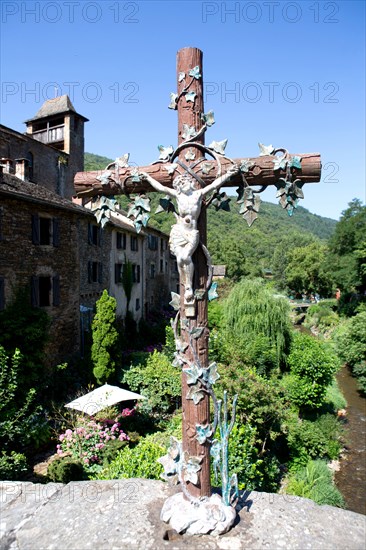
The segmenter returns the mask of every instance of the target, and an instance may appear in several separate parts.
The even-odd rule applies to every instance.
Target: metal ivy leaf
[[[131,171],[132,181],[134,183],[139,183],[141,180],[139,173],[137,168],[135,168]]]
[[[261,202],[261,198],[257,193],[254,198],[254,202],[253,209],[255,212],[259,212],[259,210]]]
[[[187,384],[189,385],[196,384],[198,380],[202,374],[202,369],[198,367],[196,363],[192,363],[188,366],[190,367],[183,368],[183,372],[186,374],[187,378]],[[199,389],[201,388],[197,388],[195,389]]]
[[[178,166],[178,164],[174,163],[167,166],[164,166],[164,167],[167,171],[169,175],[172,175],[177,168]]]
[[[187,124],[183,124],[183,130],[182,137],[184,140],[188,140],[195,136],[197,132],[194,126],[190,126]]]
[[[146,227],[148,224],[149,218],[150,220],[150,215],[146,213],[143,213],[141,216],[141,220],[144,227]]]
[[[96,178],[97,179],[100,181],[101,181],[102,185],[108,185],[109,183],[109,179],[112,175],[112,172],[109,170],[106,171],[101,174],[101,175]]]
[[[150,211],[150,199],[146,197],[140,196],[135,199],[135,207],[139,207],[148,212]]]
[[[164,198],[160,198],[159,201],[159,205],[155,211],[155,213],[160,213],[164,211],[167,212],[176,212],[175,207],[169,196],[165,196]]]
[[[288,163],[288,159],[284,156],[282,157],[275,157],[273,158],[274,166],[274,170],[282,169],[282,170],[286,169],[286,167]]]
[[[248,173],[251,168],[256,164],[248,159],[242,159],[239,167],[240,171],[244,173]]]
[[[292,156],[290,162],[290,167],[294,167],[295,168],[300,169],[302,168],[301,164],[301,160],[302,160],[300,156]]]
[[[231,199],[227,196],[225,192],[221,192],[223,193],[217,193],[212,201],[212,204],[215,208],[217,212],[220,208],[221,209],[225,211],[230,211],[230,204]]]
[[[236,190],[237,195],[238,193],[237,203],[239,204],[243,202],[242,199],[243,199],[244,191],[244,185],[240,185]]]
[[[208,300],[211,301],[218,298],[217,287],[218,286],[216,282],[213,282],[211,285],[209,290],[208,291]]]
[[[199,79],[201,77],[200,70],[199,66],[195,66],[194,68],[189,71],[189,76],[191,76],[195,78],[195,79]]]
[[[258,217],[257,213],[253,210],[252,209],[248,209],[247,211],[243,213],[243,217],[247,222],[248,226],[250,227],[257,218]]]
[[[168,146],[166,147],[162,145],[158,145],[158,149],[160,153],[159,158],[161,160],[167,160],[169,157],[173,152],[173,148],[172,146]]]
[[[169,302],[169,306],[170,304],[177,312],[180,308],[180,295],[174,292],[171,292],[171,301]]]
[[[201,167],[201,169],[202,173],[207,175],[214,167],[214,166],[209,163],[203,163]]]
[[[196,439],[198,440],[199,444],[203,445],[206,441],[212,434],[211,424],[210,426],[209,424],[205,426],[204,425],[196,424]]]
[[[184,471],[183,475],[184,481],[188,481],[197,486],[198,480],[198,473],[201,469],[201,465],[202,457],[190,456],[183,466]]]
[[[224,155],[225,149],[227,145],[228,139],[225,139],[219,142],[217,141],[211,141],[213,142],[209,145],[208,146],[209,149],[213,149],[216,152],[220,154]]]
[[[176,110],[177,108],[177,104],[178,94],[174,93],[170,93],[170,103],[168,106],[169,110],[170,109]]]
[[[197,289],[194,291],[194,295],[197,300],[203,300],[206,292],[204,289]]]
[[[115,164],[116,166],[121,168],[125,168],[129,166],[128,162],[130,154],[128,152],[120,157],[117,157],[115,160]]]
[[[212,362],[207,369],[203,369],[203,379],[209,383],[209,384],[214,385],[216,381],[220,378],[220,376],[217,371],[218,366],[216,362]]]
[[[192,102],[193,104],[197,95],[194,91],[190,91],[185,94],[185,98],[187,102]]]
[[[188,344],[181,341],[182,340],[177,339],[175,343],[176,345],[176,350],[181,353],[184,353],[188,347]]]
[[[193,400],[194,404],[197,405],[204,397],[204,393],[201,389],[199,385],[197,384],[198,385],[194,385],[190,386],[189,390],[186,396],[187,401],[188,400]]]
[[[142,228],[142,223],[141,221],[136,219],[136,220],[133,221],[133,223],[137,233],[141,233],[140,232]]]
[[[209,127],[211,127],[215,122],[214,117],[214,113],[211,109],[209,112],[201,114],[201,120]]]
[[[273,154],[274,148],[272,145],[265,146],[264,144],[260,143],[258,143],[258,145],[260,149],[260,156],[264,156]]]
[[[302,190],[302,186],[305,184],[301,180],[297,179],[293,182],[292,186],[293,188],[293,192],[296,197],[300,199],[304,199],[304,194]]]
[[[202,334],[204,330],[204,327],[193,327],[189,332],[189,333],[194,339],[198,339]]]
[[[196,159],[195,158],[195,154],[193,149],[191,147],[185,155],[185,157],[187,161],[192,160]]]
[[[178,79],[179,83],[180,82],[185,79],[185,73],[183,72],[179,72]]]

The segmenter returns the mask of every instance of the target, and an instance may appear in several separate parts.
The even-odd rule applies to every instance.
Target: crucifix
[[[226,512],[213,512],[211,491],[210,472],[210,453],[214,458],[214,464],[228,459],[224,444],[234,420],[228,423],[226,395],[224,399],[224,423],[221,422],[222,404],[216,399],[212,386],[218,377],[215,364],[209,365],[208,352],[207,302],[212,279],[212,265],[206,245],[206,210],[209,204],[226,209],[229,198],[220,189],[237,185],[241,212],[250,226],[257,217],[260,200],[259,194],[270,185],[274,185],[281,204],[291,216],[299,198],[303,198],[302,186],[307,183],[320,181],[321,168],[320,155],[316,153],[291,155],[286,149],[278,149],[260,144],[260,156],[231,159],[226,157],[224,151],[227,140],[205,144],[205,132],[214,122],[213,112],[204,113],[203,98],[202,52],[195,48],[182,48],[177,55],[177,93],[172,93],[170,108],[178,112],[178,148],[159,146],[160,155],[159,160],[147,166],[136,168],[128,165],[128,155],[119,158],[102,172],[81,172],[76,174],[74,182],[78,197],[111,196],[124,193],[141,195],[151,191],[164,193],[165,198],[159,202],[168,210],[174,211],[176,219],[170,233],[170,250],[176,256],[180,278],[180,296],[176,295],[172,302],[178,312],[173,325],[177,348],[175,365],[182,367],[182,403],[183,415],[182,442],[172,442],[171,450],[162,462],[168,477],[176,474],[183,486],[183,500],[177,504],[179,520],[174,519],[171,505],[163,518],[169,520],[176,530],[198,533],[221,533],[228,529],[235,519],[235,514],[228,514],[228,523],[224,525],[222,519]],[[149,208],[141,197],[132,212],[137,230],[145,224]],[[188,515],[195,512],[199,519],[183,520],[184,526],[180,525],[183,501],[188,502]],[[224,508],[230,507],[230,482],[227,478],[223,492]],[[215,404],[215,418],[212,425],[210,419],[210,395]],[[220,425],[220,440],[213,440],[213,434]],[[226,478],[225,465],[220,465],[221,476]],[[176,200],[176,209],[170,200]],[[206,512],[200,510],[206,504]]]

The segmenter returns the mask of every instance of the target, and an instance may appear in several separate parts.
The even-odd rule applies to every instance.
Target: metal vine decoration
[[[223,401],[217,398],[213,386],[220,376],[217,371],[217,365],[214,361],[207,368],[203,368],[193,344],[193,340],[199,338],[204,331],[204,327],[191,327],[190,319],[180,319],[180,296],[172,291],[172,299],[170,303],[177,312],[172,324],[176,346],[175,358],[173,365],[181,369],[186,375],[189,388],[186,398],[193,401],[196,405],[203,399],[205,394],[209,394],[213,400],[214,408],[214,418],[212,424],[202,425],[196,424],[196,438],[201,445],[208,441],[211,445],[211,453],[216,480],[218,471],[221,475],[222,495],[223,501],[226,506],[233,505],[238,497],[238,486],[236,474],[229,476],[228,455],[228,441],[235,422],[237,395],[233,399],[231,421],[228,423],[228,412],[227,395],[225,391]],[[175,483],[181,482],[183,492],[192,503],[198,505],[201,501],[190,494],[186,486],[187,481],[197,484],[201,458],[183,453],[181,442],[171,437],[171,445],[167,454],[158,460],[164,466],[164,473],[162,477]],[[188,361],[185,354],[188,346],[194,359],[192,362]],[[182,330],[188,334],[187,342],[183,342],[181,336]],[[218,430],[220,438],[214,439],[215,434]]]

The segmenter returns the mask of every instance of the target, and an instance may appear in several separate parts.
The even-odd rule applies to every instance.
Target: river
[[[359,513],[366,514],[366,399],[361,397],[357,389],[357,383],[347,367],[343,367],[338,373],[337,378],[340,387],[347,401],[347,420],[345,438],[346,449],[340,462],[340,469],[335,476],[335,481],[345,500],[347,509]]]

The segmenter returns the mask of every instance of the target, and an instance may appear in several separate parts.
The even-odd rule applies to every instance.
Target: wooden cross
[[[210,160],[211,170],[202,170],[202,161],[197,163],[197,159],[204,157],[199,145],[204,145],[204,120],[202,64],[202,52],[195,48],[184,48],[177,53],[177,96],[173,98],[178,115],[178,147],[187,142],[186,128],[195,128],[194,142],[191,147],[195,160],[187,169],[200,177],[201,185],[206,186],[213,182],[217,176],[220,163],[222,174],[233,166],[233,161],[221,155],[219,159]],[[189,456],[197,456],[202,459],[197,484],[187,483],[188,492],[195,498],[211,496],[210,471],[210,446],[207,441],[201,446],[196,437],[196,425],[208,425],[210,421],[209,397],[207,395],[197,404],[186,398],[189,388],[184,372],[182,378],[183,435],[182,446]],[[148,179],[136,179],[136,168],[116,165],[110,177],[101,180],[99,171],[77,173],[74,180],[76,193],[80,197],[90,197],[98,195],[114,195],[124,193],[139,193],[157,191],[149,184]],[[205,327],[201,335],[194,340],[195,353],[204,369],[208,367],[207,288],[207,261],[202,246],[198,246],[193,256],[194,272],[193,287],[196,293],[200,291],[203,298],[195,301],[193,313],[188,320],[190,328]],[[273,155],[263,153],[260,157],[233,160],[239,166],[246,160],[245,178],[246,183],[253,187],[265,188],[276,183],[281,177],[286,179],[286,167],[276,167]],[[321,166],[320,155],[316,153],[295,155],[301,158],[301,168],[295,167],[292,171],[300,182],[300,190],[303,183],[320,182]],[[172,188],[176,173],[170,162],[153,164],[139,168],[137,172],[146,174],[165,187]],[[204,200],[198,222],[200,241],[205,246],[207,229],[205,201]],[[223,187],[243,184],[242,173],[238,170],[229,180],[224,183]],[[187,148],[182,148],[176,159],[187,167]],[[181,280],[181,319],[187,319],[184,301],[184,289]],[[187,362],[195,361],[189,348],[186,350]],[[199,77],[189,76],[193,68],[198,68]],[[189,87],[190,102],[185,96]]]

